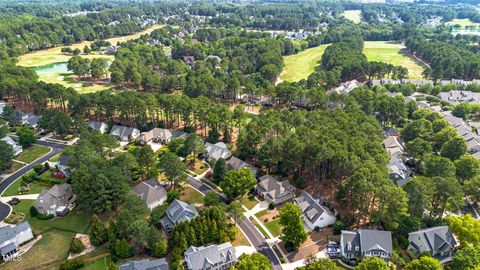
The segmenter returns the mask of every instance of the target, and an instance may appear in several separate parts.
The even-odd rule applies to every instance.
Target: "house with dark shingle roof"
[[[165,258],[161,258],[159,259],[151,260],[147,259],[141,260],[135,260],[129,261],[121,265],[120,264],[119,270],[169,270],[169,266],[168,263]]]
[[[114,125],[110,131],[110,135],[114,137],[118,140],[128,142],[133,140],[140,136],[140,132],[137,128],[125,127],[127,126]]]
[[[232,156],[231,158],[226,161],[226,163],[229,169],[232,170],[238,170],[243,168],[247,168],[251,170],[254,176],[255,175],[256,175],[258,169],[255,167],[236,157]]]
[[[68,213],[68,206],[75,202],[75,195],[74,195],[70,184],[64,183],[64,184],[52,186],[49,190],[42,190],[34,205],[38,212],[39,213],[45,215],[50,215],[62,216]]]
[[[335,215],[325,206],[320,203],[319,200],[314,199],[309,193],[303,191],[301,195],[293,200],[300,208],[302,212],[301,218],[307,231],[312,231],[316,228],[322,228],[326,227],[335,223],[336,219]]]
[[[214,245],[197,247],[191,246],[185,251],[184,255],[188,270],[204,270],[202,269],[217,270],[229,269],[237,263],[237,258],[235,254],[234,248],[230,242],[228,242],[218,245]]]
[[[0,254],[4,260],[18,256],[19,246],[28,241],[34,238],[31,227],[28,222],[24,222],[14,226],[8,225],[0,228]]]
[[[279,204],[290,200],[294,197],[295,188],[289,184],[288,180],[280,181],[276,177],[266,174],[259,178],[259,182],[256,187],[256,191],[259,196],[263,199],[270,203]]]
[[[183,221],[189,221],[193,219],[198,216],[198,212],[193,204],[188,204],[180,200],[176,199],[170,204],[166,210],[165,215],[162,217],[160,222],[163,229],[168,233],[172,231],[175,226],[179,223]]]
[[[159,205],[163,204],[167,199],[167,194],[164,188],[158,181],[155,177],[154,177],[135,186],[131,191],[132,193],[137,195],[143,199],[146,203],[149,208],[152,209]]]
[[[424,253],[428,253],[433,257],[437,259],[444,264],[452,261],[455,249],[458,244],[448,226],[438,226],[410,233],[408,238],[409,242],[408,250],[409,254],[413,257],[417,257]]]
[[[340,248],[342,260],[349,262],[357,262],[365,257],[371,257],[373,256],[378,257],[386,261],[389,261],[390,256],[393,252],[392,239],[390,231],[372,230],[367,230],[363,229],[355,232],[353,231],[342,231],[341,234]]]

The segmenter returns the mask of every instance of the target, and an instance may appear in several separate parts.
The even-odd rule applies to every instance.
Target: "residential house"
[[[363,229],[355,232],[353,231],[342,231],[341,234],[340,247],[342,260],[352,263],[353,262],[357,262],[363,258],[366,258],[374,256],[382,259],[388,262],[390,256],[393,252],[391,232],[390,231],[372,230],[367,230]]]
[[[31,227],[28,222],[23,222],[15,226],[9,225],[0,228],[0,254],[4,261],[18,256],[19,246],[29,241],[34,238]]]
[[[270,203],[279,204],[283,203],[292,199],[295,191],[295,187],[291,186],[288,180],[280,181],[276,177],[266,174],[259,178],[259,182],[256,186],[256,191],[259,196],[263,199]]]
[[[208,161],[215,161],[221,158],[226,160],[230,158],[232,156],[231,152],[227,147],[225,143],[221,142],[217,142],[216,144],[212,144],[208,142],[206,143],[205,144],[205,150],[204,155]]]
[[[19,110],[15,110],[14,113],[15,118],[19,120],[18,121],[19,125],[26,125],[27,123],[27,119],[35,115],[29,113],[25,113]]]
[[[152,178],[137,185],[131,190],[131,192],[141,197],[146,203],[149,208],[152,209],[159,205],[163,204],[167,199],[167,194],[164,188],[158,181],[155,176]]]
[[[140,136],[140,132],[137,128],[125,127],[127,126],[114,125],[110,131],[110,135],[114,137],[118,140],[126,142],[129,142],[135,139],[139,136]]]
[[[25,125],[29,127],[30,128],[36,129],[38,126],[38,122],[41,118],[41,116],[39,115],[32,115],[26,119]]]
[[[227,165],[230,170],[238,170],[243,168],[247,168],[251,170],[254,175],[256,175],[258,169],[255,167],[236,157],[232,156],[231,158],[226,161]]]
[[[172,231],[175,226],[179,223],[183,221],[189,221],[198,216],[198,212],[193,204],[188,204],[180,200],[176,199],[169,205],[164,216],[162,217],[161,221],[161,225],[164,230],[168,233]]]
[[[384,132],[385,138],[386,138],[390,136],[398,137],[400,136],[400,132],[396,129],[395,128],[386,126],[385,128],[384,126]]]
[[[70,156],[65,154],[62,154],[56,164],[56,168],[61,172],[62,172],[64,176],[68,176],[70,172],[69,160]]]
[[[168,263],[165,258],[161,258],[159,259],[151,260],[147,259],[141,260],[135,260],[129,261],[121,265],[120,264],[119,270],[169,270],[169,266]]]
[[[398,186],[402,186],[407,183],[410,178],[412,171],[405,163],[405,160],[403,155],[404,149],[403,144],[398,137],[399,136],[394,136],[390,135],[384,139],[383,144],[386,150],[390,157],[390,160],[388,164],[389,172],[389,178]],[[388,129],[390,133],[393,130]]]
[[[182,131],[178,131],[160,128],[155,128],[147,132],[143,132],[140,136],[139,139],[139,143],[143,145],[145,145],[150,142],[161,143],[167,143],[171,141],[173,139],[181,137],[182,138],[186,138],[187,135],[188,134]]]
[[[11,146],[14,154],[14,156],[16,156],[18,155],[23,151],[22,146],[18,145],[11,137],[7,136],[4,136],[1,140],[5,142]]]
[[[354,90],[355,88],[363,86],[363,83],[357,81],[357,80],[353,80],[351,81],[345,82],[339,85],[339,86],[328,91],[330,93],[334,93],[332,92],[339,94],[347,94]]]
[[[67,214],[71,205],[75,203],[75,195],[74,195],[70,184],[65,183],[60,185],[55,185],[48,190],[42,190],[34,205],[37,210],[39,214],[48,215],[63,216]]]
[[[90,121],[87,123],[88,129],[91,132],[95,130],[96,130],[103,134],[107,132],[108,130],[108,126],[107,124],[103,122],[94,121]]]
[[[441,100],[446,101],[454,105],[464,102],[475,104],[480,104],[480,93],[472,92],[473,91],[452,90],[453,91],[445,92],[441,92],[437,95]]]
[[[218,245],[214,245],[197,247],[191,246],[185,251],[184,255],[188,270],[202,270],[206,269],[211,270],[218,270],[229,269],[237,263],[237,258],[235,254],[235,250],[230,242],[228,242]]]
[[[431,256],[439,260],[440,262],[445,263],[452,261],[455,249],[458,244],[448,226],[438,226],[410,233],[408,238],[409,242],[408,251],[413,257],[417,257],[424,253],[428,253]]]
[[[318,228],[322,228],[326,227],[335,223],[336,219],[335,214],[330,211],[326,206],[320,203],[319,199],[314,199],[311,194],[304,191],[298,198],[294,198],[294,202],[299,206],[302,212],[301,218],[307,231],[312,231]]]

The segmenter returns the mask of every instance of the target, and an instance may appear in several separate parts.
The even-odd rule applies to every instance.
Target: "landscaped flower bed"
[[[21,212],[15,213],[17,212],[12,212],[5,220],[6,223],[13,224],[18,224],[22,222],[25,218],[25,213]]]

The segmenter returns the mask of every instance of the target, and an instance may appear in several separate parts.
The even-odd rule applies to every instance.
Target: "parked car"
[[[329,242],[327,245],[327,252],[330,259],[335,259],[340,258],[340,248],[338,244],[339,243],[333,242]]]

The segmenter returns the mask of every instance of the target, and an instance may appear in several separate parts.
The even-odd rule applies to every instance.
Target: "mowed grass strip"
[[[23,150],[21,154],[14,158],[16,160],[27,163],[33,162],[35,160],[43,156],[49,152],[50,148],[46,146],[34,145],[31,146],[23,148]]]
[[[343,12],[342,15],[343,16],[349,20],[355,23],[360,23],[361,21],[361,10],[347,10]]]
[[[311,48],[310,48],[296,54],[287,56],[284,57],[284,69],[280,75],[280,79],[284,81],[293,82],[299,81],[303,79],[307,79],[310,74],[314,72],[315,68],[318,66],[322,56],[325,50],[330,44],[326,44]]]
[[[409,70],[409,79],[423,79],[422,73],[424,68],[423,64],[414,58],[407,50],[404,45],[398,43],[385,41],[366,41],[364,44],[364,53],[369,61],[375,61],[387,63],[395,65],[399,65],[405,67]]]
[[[69,47],[73,49],[77,48],[83,51],[83,47],[91,45],[91,41],[84,41],[84,42],[73,44],[69,46],[62,46],[51,48],[50,49],[37,51],[23,55],[19,59],[18,65],[28,67],[35,67],[42,66],[50,64],[64,62],[66,62],[73,56],[62,53],[61,49],[65,47]],[[134,39],[139,38],[141,35],[150,33],[155,30],[164,26],[162,25],[155,25],[145,30],[134,34],[121,37],[117,37],[106,39],[108,41],[113,45],[115,45],[119,42],[123,42]],[[106,57],[112,59],[112,56],[108,56],[95,54],[92,54],[87,56],[89,58],[102,57]],[[80,56],[84,57],[85,55]]]

